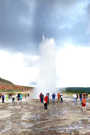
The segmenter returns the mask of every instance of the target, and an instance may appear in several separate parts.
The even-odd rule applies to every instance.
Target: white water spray
[[[45,39],[45,37],[43,37],[43,39],[40,45],[40,64],[39,68],[40,70],[38,80],[38,84],[36,90],[35,88],[35,93],[34,93],[38,98],[40,93],[41,92],[45,95],[48,91],[51,95],[52,92],[56,90],[56,52],[55,43],[54,39],[50,38],[52,39]]]

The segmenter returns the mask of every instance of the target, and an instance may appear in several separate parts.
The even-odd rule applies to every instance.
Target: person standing
[[[63,95],[61,93],[61,103],[63,103]]]
[[[8,93],[6,96],[6,101],[8,101]]]
[[[81,104],[82,102],[82,93],[80,93],[79,97],[80,99]]]
[[[75,94],[73,94],[73,98],[75,105],[77,101],[77,95]]]
[[[47,94],[44,98],[44,109],[47,110],[48,108],[48,98]]]
[[[49,98],[50,94],[48,93],[47,92],[48,100],[47,104],[49,104]]]
[[[44,96],[41,91],[40,96],[40,102],[43,103],[44,97]]]
[[[15,97],[16,96],[12,95],[12,103],[15,103]]]
[[[5,99],[4,93],[2,96],[2,103],[4,103]]]
[[[20,101],[22,101],[23,97],[22,93],[21,95],[20,93]]]
[[[83,112],[86,111],[86,100],[85,96],[83,96],[82,101],[82,110]]]
[[[19,102],[20,100],[20,93],[18,93],[17,98]]]
[[[56,95],[54,92],[52,95],[52,102],[54,105],[55,101]]]
[[[58,92],[57,95],[57,102],[60,103],[60,92]]]
[[[88,93],[86,93],[86,99],[88,102]]]

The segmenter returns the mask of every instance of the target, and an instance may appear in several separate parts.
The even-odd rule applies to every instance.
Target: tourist
[[[44,96],[41,91],[40,96],[40,102],[43,103],[44,97]]]
[[[9,94],[9,98],[10,100],[12,95],[10,94]]]
[[[88,102],[88,93],[86,93],[86,99]]]
[[[85,96],[83,96],[82,101],[82,110],[83,112],[86,111],[86,100]]]
[[[52,103],[55,103],[55,99],[56,95],[54,92],[52,95]]]
[[[80,101],[82,104],[82,93],[79,94]]]
[[[44,101],[44,94],[42,92],[41,103],[45,102]]]
[[[73,94],[74,102],[75,104],[77,101],[77,95],[75,94]]]
[[[20,99],[20,93],[18,93],[17,98],[18,102]]]
[[[4,103],[5,99],[4,93],[2,96],[2,103]]]
[[[48,108],[48,98],[47,94],[44,98],[44,109],[47,110]]]
[[[83,93],[82,95],[85,99],[86,97],[86,93]]]
[[[49,104],[49,98],[50,94],[48,93],[47,92],[48,100],[47,104]]]
[[[15,103],[15,97],[16,96],[12,95],[12,103]]]
[[[28,98],[30,96],[29,92],[28,94]]]
[[[6,101],[8,101],[8,97],[9,98],[7,94],[6,96]]]
[[[20,95],[20,101],[21,99],[21,102],[23,97],[21,93]]]
[[[27,96],[25,93],[25,98],[26,100]]]
[[[60,98],[61,96],[59,91],[57,94],[57,103],[60,103]]]
[[[61,103],[63,103],[63,95],[61,94],[60,98],[61,96]]]

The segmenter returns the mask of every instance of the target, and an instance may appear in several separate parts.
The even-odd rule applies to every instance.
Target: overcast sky
[[[40,54],[39,49],[40,44],[42,40],[42,36],[45,35],[48,39],[51,38],[55,41],[56,47],[56,67],[57,77],[56,82],[57,86],[61,87],[72,86],[90,86],[90,29],[90,0],[0,0],[0,77],[7,79],[17,84],[25,85],[29,85],[33,82],[37,82],[39,73],[39,69],[38,66]]]

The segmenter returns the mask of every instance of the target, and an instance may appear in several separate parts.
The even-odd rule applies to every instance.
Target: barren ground
[[[90,135],[90,103],[88,104],[86,112],[82,112],[79,101],[76,105],[75,105],[72,100],[65,100],[64,103],[54,104],[54,106],[51,102],[50,105],[48,107],[48,111],[46,112],[44,111],[43,106],[38,100],[31,100],[33,101],[28,100],[26,104],[26,102],[13,105],[12,103],[6,103],[4,104],[0,103],[0,135]]]

